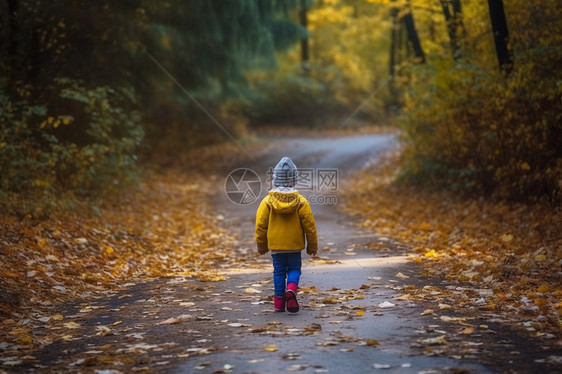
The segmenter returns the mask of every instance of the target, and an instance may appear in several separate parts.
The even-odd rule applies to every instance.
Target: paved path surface
[[[388,239],[360,231],[349,217],[338,210],[338,204],[311,204],[319,232],[320,259],[312,259],[303,252],[303,272],[300,285],[303,291],[298,297],[302,308],[298,314],[274,313],[271,297],[273,292],[271,258],[269,254],[259,257],[253,265],[244,269],[230,269],[227,282],[217,284],[215,319],[226,321],[224,331],[211,339],[217,344],[224,346],[216,354],[198,357],[177,368],[177,372],[190,372],[199,368],[202,372],[269,373],[298,371],[304,373],[362,373],[379,371],[399,373],[442,373],[451,372],[482,373],[491,372],[485,367],[472,363],[443,357],[422,355],[420,351],[426,348],[418,344],[417,340],[440,336],[438,332],[428,334],[427,329],[433,322],[420,316],[423,308],[410,302],[393,300],[402,295],[398,290],[408,284],[409,277],[416,277],[416,269],[408,263],[405,249],[395,245]],[[354,170],[374,160],[379,153],[394,146],[393,136],[374,135],[347,138],[325,139],[288,139],[284,146],[274,147],[274,151],[258,161],[240,166],[251,169],[264,178],[262,194],[255,203],[242,206],[234,204],[223,194],[217,197],[215,204],[224,217],[225,226],[240,237],[239,250],[242,256],[254,256],[255,248],[253,237],[255,211],[268,186],[267,177],[268,169],[276,164],[282,156],[290,156],[300,169],[323,170],[329,172],[337,170],[340,183]],[[321,192],[326,196],[340,197],[328,186],[319,192],[317,186],[319,181],[316,174],[312,190],[302,192],[311,200]],[[387,247],[388,251],[374,251],[368,246],[380,245]]]

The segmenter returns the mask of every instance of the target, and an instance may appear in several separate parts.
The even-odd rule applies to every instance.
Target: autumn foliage
[[[459,58],[453,59],[446,47],[448,42],[442,33],[430,38],[434,20],[423,10],[417,11],[423,41],[432,39],[426,45],[430,52],[427,65],[414,67],[408,75],[407,90],[403,97],[404,110],[401,122],[405,131],[406,149],[405,178],[418,184],[460,191],[469,191],[487,195],[492,194],[502,199],[531,200],[544,197],[558,204],[562,199],[562,71],[559,67],[562,61],[562,14],[557,1],[528,2],[524,1],[505,2],[507,22],[510,28],[510,43],[514,59],[512,70],[507,72],[498,68],[489,25],[487,6],[483,3],[467,2],[463,9],[464,34]]]
[[[423,276],[447,279],[454,290],[458,287],[463,292],[455,292],[442,288],[418,289],[414,287],[408,291],[414,296],[430,299],[443,298],[455,302],[448,307],[471,309],[470,313],[495,313],[507,320],[524,321],[529,318],[537,322],[537,329],[542,334],[546,331],[557,333],[562,329],[562,290],[560,282],[560,270],[562,255],[562,239],[559,234],[562,223],[562,213],[544,205],[532,205],[492,202],[484,200],[463,199],[449,192],[433,192],[421,191],[413,187],[393,184],[398,156],[395,154],[384,162],[363,171],[345,186],[344,202],[346,211],[361,217],[363,227],[412,247],[414,254],[413,260],[424,267]]]
[[[56,335],[37,335],[33,325],[40,320],[49,321],[53,315],[60,312],[61,303],[72,300],[91,300],[105,295],[111,289],[127,282],[154,277],[181,276],[207,281],[217,281],[225,279],[215,271],[229,254],[232,239],[219,226],[220,218],[211,213],[208,197],[217,190],[201,170],[188,174],[176,169],[154,174],[136,188],[132,188],[120,198],[107,199],[96,214],[86,206],[68,210],[52,211],[48,219],[20,218],[3,214],[0,223],[0,291],[0,322],[3,340],[30,347],[46,346],[61,337]],[[29,318],[32,312],[34,316],[27,326],[21,327],[20,319]]]

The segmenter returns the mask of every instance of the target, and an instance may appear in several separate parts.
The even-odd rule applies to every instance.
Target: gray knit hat
[[[298,171],[296,166],[293,162],[289,157],[283,157],[275,167],[273,173],[273,184],[277,187],[281,186],[286,187],[294,187],[297,182],[297,177]]]

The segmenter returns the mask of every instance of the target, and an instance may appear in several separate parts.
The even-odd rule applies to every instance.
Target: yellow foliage
[[[396,151],[376,164],[356,175],[354,180],[348,181],[342,186],[343,197],[347,203],[345,210],[360,217],[364,228],[394,239],[411,247],[418,254],[411,259],[422,266],[425,274],[445,278],[452,282],[467,283],[476,289],[490,289],[490,293],[474,298],[483,298],[485,303],[480,308],[494,311],[498,308],[513,314],[524,312],[518,303],[524,296],[532,301],[551,321],[556,321],[562,305],[559,301],[562,291],[551,284],[551,274],[559,269],[562,256],[562,239],[559,233],[562,226],[562,213],[548,205],[535,205],[511,204],[483,200],[461,199],[452,192],[428,192],[412,186],[393,184],[392,178],[399,163],[400,151]],[[466,303],[466,295],[438,291],[437,295],[456,300],[457,305]],[[430,298],[434,289],[429,288],[423,292],[407,291],[410,296],[424,294]],[[439,309],[451,308],[450,302],[439,304]],[[544,329],[558,328],[551,324]]]

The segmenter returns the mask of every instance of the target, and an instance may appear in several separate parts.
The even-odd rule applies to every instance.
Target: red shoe
[[[296,313],[300,310],[298,302],[296,298],[298,287],[299,286],[295,283],[289,283],[287,286],[287,291],[286,289],[285,295],[287,310],[291,313]]]
[[[285,298],[276,296],[274,296],[274,304],[275,312],[285,312],[285,306],[286,302]]]

